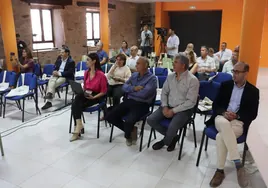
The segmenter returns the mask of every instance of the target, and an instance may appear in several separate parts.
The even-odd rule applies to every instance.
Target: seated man
[[[220,63],[219,72],[221,72],[223,67],[225,63],[231,59],[232,55],[232,50],[228,49],[227,48],[227,44],[226,42],[222,42],[221,46],[221,50],[215,54],[220,60]]]
[[[192,110],[196,103],[198,95],[199,89],[199,82],[197,78],[193,74],[188,71],[189,63],[189,58],[183,54],[185,53],[180,53],[175,55],[173,64],[174,68],[174,73],[170,74],[167,78],[162,89],[161,98],[161,105],[152,115],[148,117],[147,121],[149,125],[163,135],[164,135],[164,139],[154,144],[153,147],[154,150],[160,150],[164,145],[168,146],[167,151],[173,151],[175,147],[178,137],[176,136],[179,129],[183,127],[192,114]],[[163,127],[160,122],[167,118],[172,118],[171,122],[168,128]]]
[[[227,73],[233,75],[232,71],[234,66],[238,61],[239,57],[239,51],[234,51],[232,52],[232,56],[231,60],[227,61],[224,65],[222,71],[223,73]]]
[[[199,57],[197,58],[198,68],[198,72],[199,80],[207,80],[209,77],[211,72],[215,72],[216,70],[216,65],[215,60],[208,55],[208,48],[206,46],[202,46],[201,49],[201,57]]]
[[[218,131],[216,138],[217,149],[218,165],[217,163],[218,168],[210,183],[210,187],[216,187],[220,186],[225,177],[224,170],[227,154],[228,153],[231,160],[234,161],[237,170],[237,174],[238,182],[241,187],[245,187],[248,185],[248,181],[246,177],[245,170],[241,162],[240,157],[237,146],[237,138],[243,134],[247,134],[249,126],[253,120],[257,117],[259,101],[259,90],[254,86],[247,81],[247,75],[249,71],[249,65],[242,62],[238,62],[238,63],[234,65],[233,74],[233,80],[222,83],[218,95],[215,100],[213,104],[213,111],[214,113],[210,120],[207,121],[206,124],[208,126],[214,125]]]
[[[106,64],[108,60],[108,56],[107,54],[103,49],[103,44],[100,40],[97,44],[97,52],[100,62],[101,66],[102,65]]]
[[[130,54],[131,56],[127,59],[127,63],[126,63],[127,65],[130,69],[132,73],[135,72],[136,72],[136,63],[139,57],[137,54],[138,52],[138,47],[136,46],[132,46],[130,49]]]
[[[47,90],[47,95],[43,98],[47,99],[47,100],[46,104],[42,107],[42,110],[45,110],[51,107],[52,107],[52,100],[54,97],[56,88],[60,86],[60,85],[64,83],[69,79],[74,80],[75,67],[75,63],[71,57],[70,54],[70,50],[67,48],[63,48],[61,51],[61,57],[60,59],[59,57],[55,63],[55,69],[52,76],[49,80]]]
[[[127,95],[127,98],[123,102],[117,106],[110,112],[109,112],[105,118],[108,122],[116,126],[120,129],[125,132],[126,143],[128,147],[129,146],[136,143],[137,139],[137,128],[133,125],[149,112],[149,108],[154,99],[156,95],[157,81],[155,76],[149,71],[148,72],[149,63],[148,59],[144,57],[140,57],[137,62],[136,66],[137,72],[133,73],[127,82],[126,81],[122,88]],[[125,121],[122,120],[123,117],[127,117]]]

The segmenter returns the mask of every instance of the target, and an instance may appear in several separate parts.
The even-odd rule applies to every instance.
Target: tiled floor
[[[210,180],[215,170],[216,164],[216,157],[215,142],[210,140],[207,152],[203,152],[199,167],[195,166],[197,156],[203,127],[203,117],[197,116],[196,121],[196,127],[198,147],[194,148],[192,132],[192,128],[188,130],[184,145],[183,154],[181,161],[177,161],[178,153],[178,145],[174,152],[168,153],[165,149],[158,151],[153,151],[150,147],[148,150],[146,146],[148,139],[149,129],[146,125],[144,140],[144,148],[142,152],[138,152],[138,146],[126,147],[123,135],[119,130],[115,129],[113,142],[109,143],[110,128],[105,127],[103,122],[101,126],[100,140],[96,138],[96,124],[97,116],[95,113],[91,114],[86,114],[86,132],[81,140],[71,143],[69,142],[70,134],[68,134],[70,112],[69,107],[50,115],[50,112],[46,112],[39,116],[32,114],[26,113],[26,120],[32,120],[34,121],[24,124],[30,126],[17,131],[3,138],[3,142],[5,151],[5,157],[0,158],[0,188],[115,188],[195,188],[208,188]],[[14,106],[8,105],[6,119],[0,119],[0,130],[1,132],[21,124],[20,118],[21,113]],[[226,167],[226,178],[221,188],[238,188],[236,177],[236,172],[231,162],[227,162]],[[254,174],[250,174],[251,187],[256,188],[266,188],[259,172],[255,172]],[[28,112],[34,112],[34,104],[30,101],[26,101],[26,107]],[[56,105],[52,110],[58,108],[64,99],[56,99]],[[158,133],[157,135],[158,140],[162,138]],[[40,100],[40,108],[44,101]],[[6,135],[11,132],[6,132],[1,135]],[[46,119],[40,123],[40,119]]]

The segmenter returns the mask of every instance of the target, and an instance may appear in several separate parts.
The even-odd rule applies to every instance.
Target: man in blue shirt
[[[154,99],[156,95],[157,81],[156,77],[148,70],[149,64],[148,59],[144,57],[140,57],[137,61],[136,68],[137,72],[133,73],[129,80],[123,85],[122,89],[127,95],[126,99],[122,103],[116,107],[110,112],[109,112],[105,118],[108,122],[116,126],[120,129],[125,132],[126,144],[129,146],[136,143],[137,139],[137,128],[133,125],[149,112],[149,108]],[[123,117],[127,117],[124,122],[122,119]]]
[[[103,44],[100,40],[97,45],[97,52],[100,62],[101,66],[102,65],[106,64],[108,60],[108,56],[107,54],[103,49]]]

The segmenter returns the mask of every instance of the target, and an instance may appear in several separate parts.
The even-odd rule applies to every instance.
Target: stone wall
[[[70,47],[71,54],[75,61],[81,60],[81,56],[87,52],[87,50],[84,46],[86,45],[86,7],[79,7],[75,4],[77,0],[73,0],[74,2],[72,6],[67,6],[63,9],[54,9],[53,11],[54,33],[55,47],[60,48],[64,44]],[[140,18],[146,14],[152,14],[152,8],[153,4],[138,4],[113,0],[108,1],[116,5],[116,10],[109,10],[110,44],[110,48],[115,48],[117,49],[121,47],[122,40],[127,40],[130,46],[139,44],[138,40],[140,35]],[[16,33],[20,33],[21,39],[25,41],[30,48],[32,48],[32,34],[30,12],[30,6],[26,3],[22,2],[19,0],[12,0],[15,23]],[[54,63],[55,60],[58,54],[58,50],[54,50],[50,51],[43,51],[38,53],[39,60],[41,64]],[[3,46],[1,43],[1,36],[0,39],[0,57]],[[36,51],[33,56],[37,56]]]

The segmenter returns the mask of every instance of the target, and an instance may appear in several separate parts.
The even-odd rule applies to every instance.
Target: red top
[[[84,88],[85,90],[89,90],[93,92],[100,93],[106,93],[107,91],[107,79],[103,72],[99,70],[98,69],[95,73],[95,76],[90,81],[90,72],[87,70],[84,75]]]

